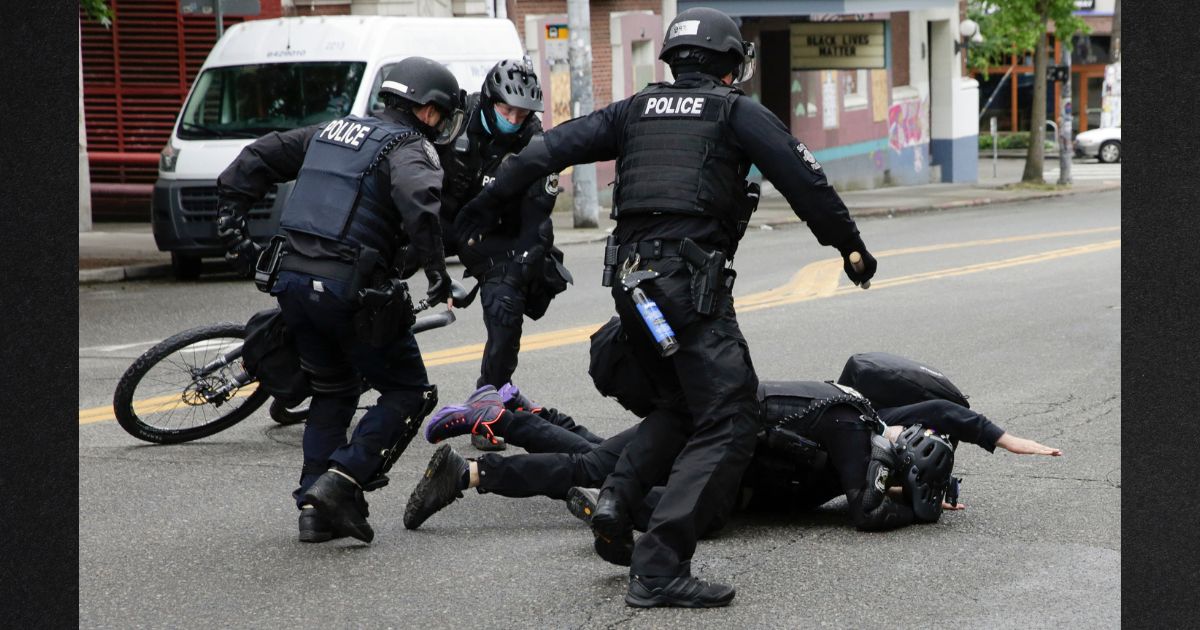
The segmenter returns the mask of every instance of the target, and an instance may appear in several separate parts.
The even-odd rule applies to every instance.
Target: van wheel
[[[178,280],[184,281],[197,279],[200,275],[202,267],[201,257],[191,256],[177,252],[171,252],[171,264],[174,277]]]

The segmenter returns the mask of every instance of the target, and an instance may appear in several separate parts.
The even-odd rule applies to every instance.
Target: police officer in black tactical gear
[[[386,485],[388,471],[436,404],[436,388],[430,385],[415,338],[407,325],[413,313],[406,285],[398,281],[422,267],[428,280],[426,299],[430,304],[447,302],[452,284],[444,261],[439,214],[443,172],[432,140],[453,138],[462,119],[460,89],[454,76],[442,64],[423,57],[411,57],[396,64],[385,77],[378,94],[385,107],[375,116],[350,116],[321,124],[267,135],[247,146],[217,180],[220,198],[218,230],[235,265],[246,267],[253,263],[254,248],[246,236],[245,211],[276,182],[297,180],[281,216],[284,252],[270,291],[277,299],[314,391],[303,439],[304,462],[295,496],[300,511],[300,541],[319,542],[347,535],[368,542],[374,537],[363,492]],[[348,442],[346,434],[365,382],[381,396],[360,421]]]
[[[559,190],[557,174],[552,174],[528,187],[524,195],[499,208],[496,223],[482,238],[457,252],[469,275],[480,280],[481,301],[487,336],[477,387],[488,385],[498,389],[509,382],[517,366],[523,317],[541,318],[554,294],[564,288],[570,274],[560,275],[562,255],[553,245],[551,214]],[[532,113],[543,111],[542,92],[531,62],[527,59],[499,61],[487,74],[480,92],[466,97],[467,122],[463,133],[447,146],[454,150],[444,153],[445,181],[442,217],[448,252],[457,246],[449,228],[461,206],[478,194],[486,182],[491,181],[503,160],[527,146],[531,139],[542,134],[541,121]],[[545,282],[547,272],[563,284]]]
[[[701,582],[689,574],[698,535],[732,509],[739,480],[753,452],[758,427],[755,394],[758,382],[731,303],[732,271],[728,267],[753,208],[745,179],[752,163],[773,183],[822,244],[836,247],[844,258],[846,273],[857,285],[870,279],[877,268],[846,208],[809,150],[767,109],[731,85],[750,76],[754,51],[731,18],[714,9],[696,8],[680,12],[668,29],[660,59],[669,64],[677,80],[672,84],[652,84],[634,96],[550,130],[498,170],[495,181],[462,211],[460,238],[471,239],[493,223],[497,206],[521,193],[534,179],[572,164],[617,159],[612,217],[616,220],[614,266],[622,268],[611,284],[617,311],[662,391],[672,392],[646,420],[604,485],[594,523],[598,545],[625,545],[633,538],[627,511],[642,500],[652,480],[670,474],[670,481],[634,551],[627,603],[636,606],[724,606],[736,594],[731,586]],[[668,358],[661,357],[623,281],[644,270],[654,274],[636,287],[657,304],[677,337],[678,350]],[[861,268],[850,265],[850,255],[861,253]]]

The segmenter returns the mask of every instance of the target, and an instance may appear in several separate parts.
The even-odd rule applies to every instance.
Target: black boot
[[[334,530],[366,542],[373,540],[374,532],[366,520],[367,513],[361,487],[347,475],[332,469],[320,476],[304,494],[303,500],[313,505],[320,516],[327,520]]]
[[[335,532],[333,527],[326,519],[322,517],[312,505],[307,505],[301,508],[298,521],[299,531],[299,540],[303,542],[314,543],[324,542],[332,539],[344,537],[343,533]]]
[[[568,505],[568,509],[573,516],[590,525],[592,516],[595,511],[597,505],[599,490],[594,488],[576,487],[572,487],[568,492],[566,501]]]
[[[407,504],[403,518],[404,526],[409,529],[416,529],[431,516],[457,499],[462,497],[463,475],[468,466],[467,461],[455,452],[449,444],[442,444],[435,452],[428,465],[422,478],[414,489]]]
[[[590,522],[595,539],[593,548],[599,556],[608,562],[622,566],[630,566],[634,544],[631,524],[625,516],[623,508],[612,490],[604,489],[599,492]]]
[[[646,577],[632,576],[625,599],[627,605],[635,607],[648,607],[669,606],[695,608],[721,607],[729,604],[737,593],[732,586],[702,581],[691,576],[667,577]]]

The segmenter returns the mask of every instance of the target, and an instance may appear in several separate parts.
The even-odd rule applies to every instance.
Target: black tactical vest
[[[615,219],[640,213],[661,212],[708,216],[735,223],[744,197],[744,181],[751,162],[732,140],[728,119],[733,102],[742,93],[738,89],[709,81],[685,87],[663,83],[651,84],[633,97],[623,133],[617,165],[617,180],[614,192],[614,206],[611,217]]]
[[[377,167],[395,146],[420,133],[405,125],[372,117],[350,116],[329,122],[311,141],[291,194],[281,216],[280,225],[282,229],[304,233],[360,248],[365,246],[378,250],[383,261],[391,261],[402,235],[402,222],[388,190],[380,184]]]
[[[810,430],[828,408],[838,404],[847,404],[854,407],[869,420],[868,424],[877,424],[877,415],[869,400],[851,388],[828,382],[794,381],[760,381],[758,395],[761,405],[764,426],[785,428],[802,436],[809,437]]]

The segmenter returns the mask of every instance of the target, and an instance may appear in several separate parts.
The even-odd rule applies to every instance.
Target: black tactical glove
[[[237,248],[243,241],[248,239],[249,234],[246,222],[244,208],[237,204],[230,202],[222,202],[218,210],[217,229],[217,236],[226,251],[231,251]]]
[[[430,306],[438,304],[443,304],[447,302],[451,296],[452,280],[446,269],[442,268],[425,268],[425,274],[429,284],[426,295],[427,302]]]
[[[856,234],[837,247],[843,258],[845,272],[855,285],[860,285],[868,281],[874,276],[877,266],[877,261],[867,250],[860,236]],[[855,252],[859,253],[862,258],[862,272],[856,271],[850,261],[850,255]]]
[[[455,231],[460,239],[459,248],[460,252],[468,246],[474,246],[481,238],[483,233],[491,229],[495,221],[494,208],[496,202],[486,186],[478,195],[461,208],[455,222]]]
[[[255,266],[262,248],[254,243],[249,239],[244,239],[225,254],[225,259],[234,269],[237,273],[243,277],[249,277],[253,276]]]

